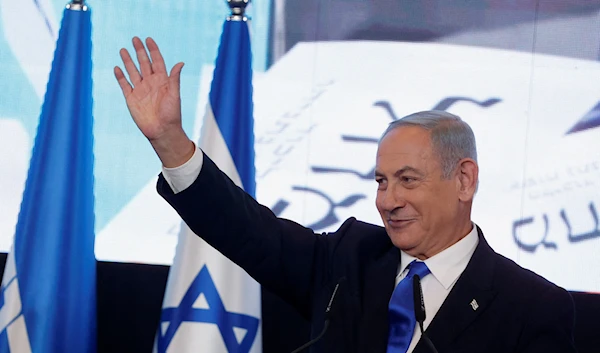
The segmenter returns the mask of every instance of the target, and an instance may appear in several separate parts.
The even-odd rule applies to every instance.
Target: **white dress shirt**
[[[194,154],[187,162],[180,166],[173,168],[167,168],[163,166],[162,171],[165,179],[175,194],[188,188],[197,178],[201,170],[203,163],[203,153],[200,148],[196,147]]]
[[[424,261],[430,271],[430,274],[421,279],[426,316],[424,323],[424,329],[426,329],[438,311],[461,274],[465,269],[472,256],[479,241],[476,227],[473,223],[472,230],[466,236],[448,248]],[[401,250],[401,259],[396,280],[396,285],[409,273],[407,266],[414,260],[419,260],[407,254]],[[407,353],[411,353],[421,338],[421,332],[417,324],[414,331],[412,340]]]
[[[426,312],[426,318],[423,328],[427,328],[456,282],[466,267],[473,254],[478,243],[478,234],[474,224],[469,234],[450,247],[424,261],[431,273],[421,279],[424,300]],[[203,162],[203,152],[197,147],[193,156],[183,165],[173,168],[162,168],[163,175],[174,193],[181,192],[190,186],[198,176],[201,170]],[[400,250],[401,260],[396,278],[396,285],[408,274],[407,265],[417,259]],[[418,324],[414,331],[413,337],[407,353],[411,353],[421,337],[421,333]]]

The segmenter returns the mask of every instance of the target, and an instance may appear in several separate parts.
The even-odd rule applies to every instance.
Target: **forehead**
[[[431,155],[432,147],[430,135],[430,131],[416,126],[402,126],[389,131],[381,141],[378,147],[378,158],[380,155],[397,154],[402,154],[420,156]]]
[[[381,140],[377,151],[376,166],[377,171],[381,173],[395,173],[397,169],[408,167],[414,168],[425,172],[430,171],[438,165],[436,158],[433,158],[433,150],[429,131],[420,127],[412,126],[403,126],[392,130]]]

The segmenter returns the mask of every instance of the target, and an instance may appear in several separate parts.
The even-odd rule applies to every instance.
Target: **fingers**
[[[130,56],[127,50],[123,48],[123,49],[120,50],[120,55],[123,62],[126,70],[130,78],[132,84],[135,86],[141,81],[141,77],[139,72],[136,66]]]
[[[177,95],[179,95],[180,91],[180,77],[182,69],[184,65],[184,63],[183,62],[179,62],[172,68],[169,77],[169,90],[176,94]]]
[[[148,76],[152,74],[152,70],[151,63],[145,48],[142,42],[138,37],[134,37],[132,41],[137,57],[139,64],[142,77]]]
[[[135,86],[141,83],[144,77],[148,77],[154,73],[164,73],[166,76],[166,68],[164,60],[156,43],[152,38],[146,38],[146,44],[152,60],[148,56],[148,54],[142,42],[137,36],[132,39],[133,44],[139,64],[140,70],[136,67],[128,51],[124,48],[119,51],[131,83],[128,81],[123,72],[119,67],[114,67],[114,74],[125,96],[129,95]],[[179,94],[180,80],[180,74],[184,64],[180,62],[172,68],[169,78],[169,84],[170,88],[175,94]]]
[[[156,43],[151,37],[146,39],[146,45],[150,54],[151,60],[151,68],[154,73],[166,73],[166,68],[164,60],[160,51]]]
[[[119,67],[115,67],[114,69],[114,73],[117,80],[121,88],[123,93],[126,98],[130,94],[132,90],[132,86],[130,85],[121,69]]]

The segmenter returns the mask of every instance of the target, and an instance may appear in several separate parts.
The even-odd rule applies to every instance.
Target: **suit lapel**
[[[486,310],[495,297],[496,293],[492,288],[495,254],[486,242],[480,229],[478,227],[479,243],[469,263],[427,329],[426,333],[439,351],[443,351],[471,324]],[[413,353],[428,352],[427,346],[420,340]]]
[[[359,324],[359,352],[384,352],[387,346],[388,326],[388,306],[395,284],[395,278],[400,258],[398,249],[391,245],[389,250],[379,259],[366,268],[365,272],[361,306],[362,310],[361,320]]]

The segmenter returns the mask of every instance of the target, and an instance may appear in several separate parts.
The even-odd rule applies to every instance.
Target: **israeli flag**
[[[230,352],[262,352],[262,338],[260,326],[261,308],[261,287],[243,270],[208,245],[182,223],[174,263],[170,270],[154,352]],[[239,186],[251,195],[255,194],[254,141],[253,124],[252,77],[250,39],[247,20],[241,16],[232,16],[225,22],[217,59],[206,113],[199,144],[203,151]]]
[[[2,281],[0,300],[0,352],[39,353],[96,352],[96,263],[94,255],[93,141],[92,133],[91,22],[89,9],[80,3],[65,9],[32,155],[11,253],[9,254]]]

